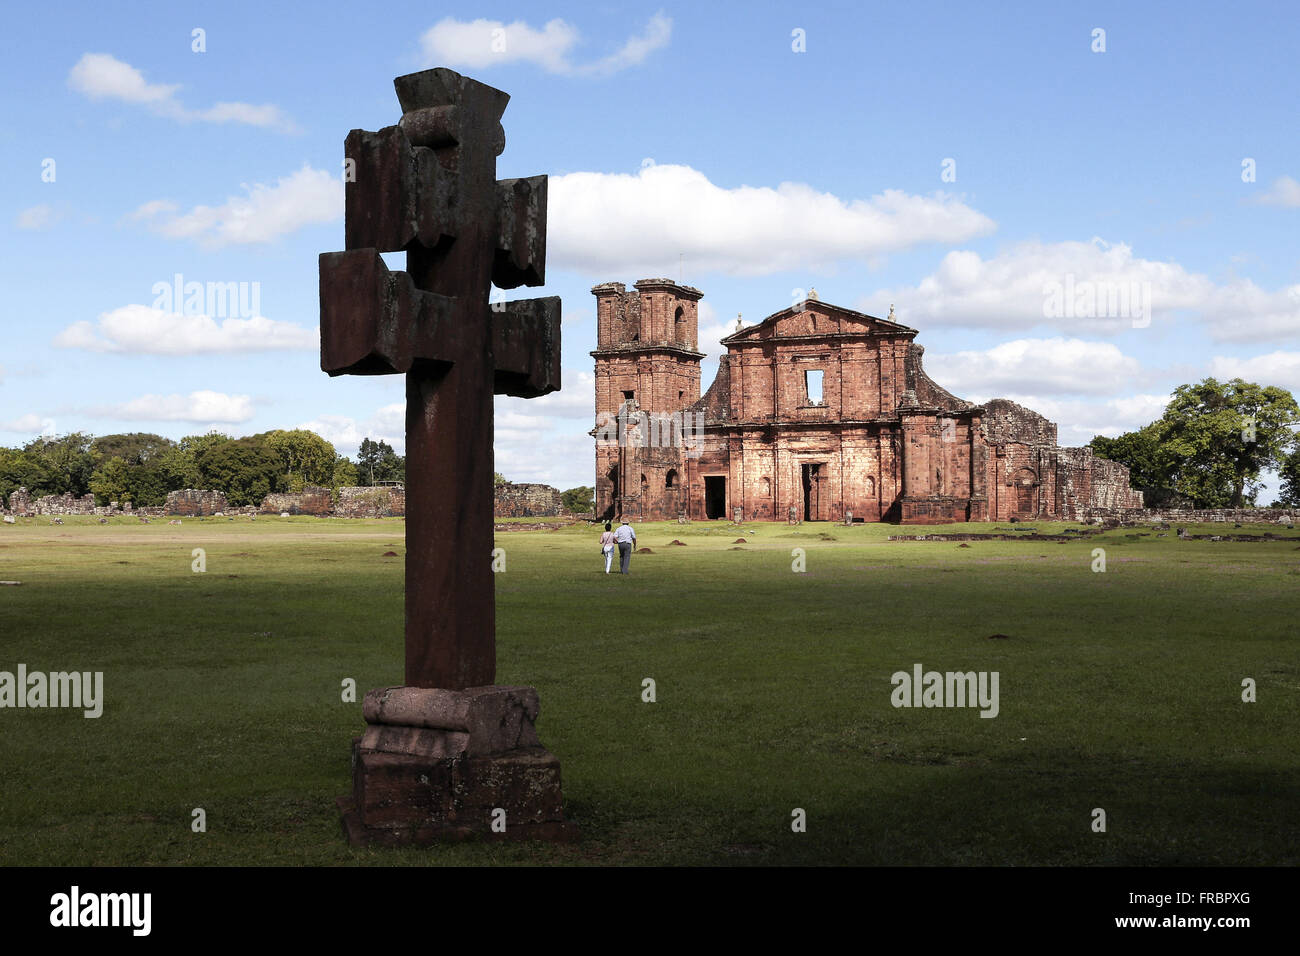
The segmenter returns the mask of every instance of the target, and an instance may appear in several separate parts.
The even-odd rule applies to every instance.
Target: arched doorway
[[[617,512],[619,495],[618,472],[618,466],[613,466],[608,471],[606,477],[608,484],[608,503],[600,517],[607,520],[617,517]]]

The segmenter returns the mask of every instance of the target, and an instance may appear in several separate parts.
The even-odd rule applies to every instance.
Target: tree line
[[[194,488],[223,491],[232,506],[257,505],[272,492],[299,492],[308,485],[336,490],[342,486],[366,486],[405,481],[405,459],[384,441],[362,440],[356,462],[337,453],[332,444],[310,430],[275,430],[238,438],[217,432],[188,436],[176,441],[151,433],[124,433],[96,437],[82,432],[34,439],[18,448],[0,447],[0,501],[22,486],[34,497],[51,494],[94,495],[98,504],[131,502],[136,507],[162,505],[169,491]],[[1160,419],[1116,438],[1097,436],[1089,444],[1096,455],[1128,466],[1133,487],[1144,492],[1148,507],[1256,507],[1262,471],[1275,470],[1281,478],[1280,496],[1271,505],[1300,507],[1300,408],[1289,390],[1234,379],[1223,383],[1211,378],[1178,387]],[[562,492],[563,503],[573,512],[594,510],[594,488],[583,486]]]
[[[1089,443],[1095,454],[1128,466],[1133,488],[1143,491],[1147,507],[1241,508],[1259,506],[1261,472],[1274,469],[1281,478],[1280,496],[1270,504],[1274,507],[1300,507],[1300,445],[1295,428],[1300,422],[1300,407],[1287,389],[1246,382],[1239,378],[1224,383],[1209,377],[1198,383],[1179,386],[1159,419],[1135,431],[1112,438],[1097,436]]]
[[[92,492],[98,505],[130,502],[137,507],[163,505],[168,492],[191,487],[222,491],[232,506],[257,505],[272,492],[299,492],[308,485],[329,488],[405,481],[405,459],[384,441],[363,440],[356,462],[337,453],[332,444],[310,430],[272,430],[240,438],[217,432],[183,437],[178,442],[156,434],[139,432],[96,436],[81,432],[62,436],[36,438],[17,448],[0,448],[0,498],[7,503],[12,492],[25,486],[33,497],[70,493],[78,498]]]

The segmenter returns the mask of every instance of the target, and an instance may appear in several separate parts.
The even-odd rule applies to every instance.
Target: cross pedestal
[[[406,452],[405,685],[369,691],[363,707],[368,730],[353,743],[354,792],[339,801],[349,842],[399,845],[469,837],[571,839],[577,828],[563,820],[559,764],[537,739],[538,694],[530,687],[496,687],[493,549],[493,395],[534,398],[560,388],[560,301],[556,297],[489,304],[490,286],[544,285],[547,177],[497,181],[494,165],[505,144],[500,120],[509,96],[445,68],[396,78],[402,120],[377,132],[351,130],[346,140],[346,251],[320,255],[321,366],[328,374],[406,374]],[[407,271],[390,272],[379,253],[406,251]]]

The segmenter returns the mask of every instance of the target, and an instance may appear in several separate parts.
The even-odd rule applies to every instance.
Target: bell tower
[[[616,420],[626,405],[629,410],[665,415],[683,410],[700,399],[701,361],[704,356],[697,348],[699,290],[664,278],[640,279],[629,292],[623,283],[610,282],[597,285],[591,290],[597,301],[597,349],[591,353],[595,361],[595,407],[598,429],[611,420]],[[596,482],[597,516],[625,514],[641,516],[645,511],[640,502],[641,475],[646,473],[630,456],[643,449],[596,446]],[[661,462],[651,470],[662,470]]]

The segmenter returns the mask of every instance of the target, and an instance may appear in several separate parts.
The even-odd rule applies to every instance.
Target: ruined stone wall
[[[1091,459],[1092,477],[1092,489],[1088,504],[1089,509],[1102,508],[1139,509],[1144,507],[1143,493],[1132,488],[1130,482],[1130,472],[1128,468],[1118,463],[1092,455]]]
[[[169,492],[162,508],[164,514],[170,516],[211,516],[219,512],[224,513],[230,510],[226,496],[223,492],[211,490],[184,489]]]
[[[332,514],[333,505],[329,489],[315,486],[306,486],[301,493],[274,493],[266,496],[261,503],[260,508],[261,513],[281,514],[286,512],[292,515],[302,514],[318,516]]]
[[[1300,521],[1300,509],[1280,509],[1258,508],[1188,509],[1120,508],[1096,507],[1088,509],[1081,520],[1096,521],[1115,521],[1127,525],[1157,522],[1170,523],[1272,523],[1292,526]]]
[[[1013,442],[1035,445],[1056,446],[1058,438],[1057,425],[1038,413],[1005,399],[994,399],[984,405],[983,421],[987,440],[991,445]]]
[[[74,498],[69,491],[62,494],[49,494],[30,503],[29,511],[34,511],[39,515],[90,515],[95,514],[95,494],[85,494],[80,498]]]
[[[338,488],[339,500],[335,513],[339,517],[369,518],[397,516],[405,517],[405,497],[404,486],[346,486]]]
[[[1057,447],[1057,425],[1038,413],[1005,399],[995,399],[986,403],[981,418],[982,438],[990,453],[975,457],[983,462],[983,483],[987,498],[987,520],[1007,521],[1013,518],[1029,520],[1059,516],[1070,518],[1070,512],[1079,513],[1091,501],[1091,471],[1083,457]]]
[[[494,508],[494,517],[535,517],[560,515],[564,511],[561,499],[561,493],[556,489],[548,485],[532,483],[507,483],[495,487]]]

